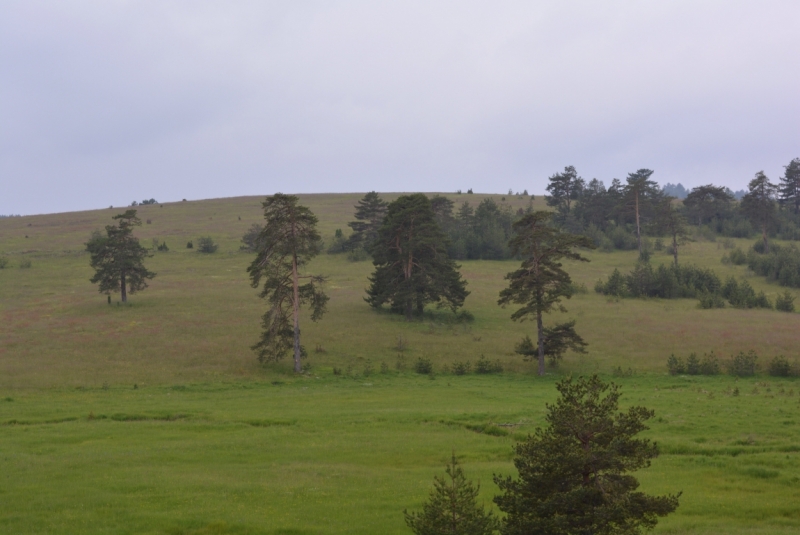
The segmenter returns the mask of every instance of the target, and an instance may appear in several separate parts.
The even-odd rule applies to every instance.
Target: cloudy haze
[[[694,186],[711,182],[740,190],[762,168],[775,182],[790,159],[800,156],[800,2],[566,2],[290,2],[38,1],[0,2],[0,214],[24,214],[119,206],[153,197],[161,201],[289,192],[400,191],[543,191],[549,175],[573,164],[584,178],[608,181],[643,167],[655,169],[654,180]]]

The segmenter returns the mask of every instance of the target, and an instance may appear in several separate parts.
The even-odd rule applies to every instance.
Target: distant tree
[[[560,214],[565,215],[570,213],[573,201],[580,199],[583,190],[585,186],[584,180],[578,176],[575,167],[571,166],[566,166],[563,173],[557,173],[548,178],[549,184],[546,189],[551,194],[545,197],[548,206],[554,207]]]
[[[90,281],[99,285],[99,291],[108,295],[119,290],[123,304],[127,301],[127,294],[143,290],[148,286],[146,280],[154,278],[156,274],[147,270],[144,266],[144,259],[153,255],[147,249],[141,246],[137,238],[132,235],[133,227],[141,225],[141,221],[136,215],[137,211],[130,209],[111,218],[119,222],[116,226],[112,225],[105,226],[106,236],[98,231],[94,232],[86,247],[91,256],[90,265],[96,271]]]
[[[666,195],[678,198],[679,199],[685,199],[689,192],[686,189],[681,183],[675,184],[668,183],[662,188],[662,192]]]
[[[379,230],[387,211],[387,203],[381,199],[377,192],[371,191],[362,198],[355,207],[356,209],[354,216],[356,220],[347,224],[353,231],[349,239],[351,249],[362,248],[369,250],[373,242],[377,239]]]
[[[576,322],[574,320],[567,322],[558,324],[551,328],[545,327],[543,331],[544,333],[544,354],[550,361],[551,365],[556,365],[563,355],[568,350],[572,350],[579,353],[586,353],[585,348],[588,344],[577,333],[574,328]],[[524,360],[536,360],[538,356],[538,347],[533,342],[527,334],[521,342],[515,346],[515,353],[523,355]]]
[[[455,221],[453,214],[454,202],[451,200],[439,195],[434,195],[430,200],[435,219],[441,230],[447,234],[453,231],[455,225]]]
[[[753,223],[761,228],[765,252],[769,253],[768,231],[775,221],[775,198],[778,187],[771,183],[763,171],[759,171],[751,181],[748,186],[748,193],[742,198],[740,207],[742,211]]]
[[[216,252],[218,248],[218,245],[214,243],[213,239],[208,236],[204,237],[200,237],[198,240],[198,246],[197,248],[198,252],[206,254],[211,254]]]
[[[643,214],[648,212],[648,208],[652,207],[655,201],[660,198],[660,191],[656,182],[650,179],[654,171],[647,169],[639,169],[636,173],[629,173],[627,180],[627,184],[624,188],[624,203],[627,208],[633,211],[635,219],[637,241],[639,254],[642,254],[641,226],[641,221]]]
[[[682,214],[673,206],[671,197],[666,197],[658,203],[655,225],[660,231],[665,233],[673,240],[671,245],[674,259],[674,266],[678,266],[679,247],[691,241],[686,221]]]
[[[253,223],[241,238],[242,245],[240,246],[240,250],[251,252],[257,251],[258,246],[258,241],[263,230],[263,226],[257,223]]]
[[[267,300],[269,307],[262,319],[263,330],[260,341],[252,347],[262,362],[280,360],[289,350],[293,349],[295,372],[301,372],[301,358],[304,351],[300,341],[299,313],[301,305],[310,304],[312,321],[318,321],[326,310],[328,298],[321,287],[325,280],[323,276],[303,274],[303,269],[311,259],[319,253],[321,248],[321,239],[316,229],[318,219],[308,208],[298,204],[299,197],[277,193],[263,201],[265,224],[257,242],[256,257],[248,268],[252,287],[257,288],[264,280],[260,297]],[[308,280],[304,285],[300,280]]]
[[[565,310],[561,302],[562,298],[572,298],[571,276],[562,268],[561,259],[589,261],[574,250],[579,247],[596,248],[589,238],[564,232],[548,224],[553,212],[534,211],[513,224],[515,235],[508,243],[514,256],[522,258],[521,268],[506,275],[505,279],[509,281],[509,286],[500,292],[498,304],[504,307],[512,303],[524,305],[512,314],[511,319],[525,321],[530,315],[534,317],[537,323],[538,357],[538,374],[545,375],[545,332],[543,322],[543,314],[555,309]]]
[[[793,206],[793,210],[796,215],[800,212],[800,158],[795,158],[786,166],[784,176],[780,178],[779,194],[781,203]]]
[[[406,523],[416,535],[490,535],[496,532],[500,524],[497,518],[476,502],[481,485],[475,485],[465,478],[463,471],[454,454],[446,468],[446,477],[434,476],[434,487],[427,502],[423,506],[422,512],[409,513],[404,511]]]
[[[554,405],[547,404],[546,429],[538,428],[524,441],[515,446],[514,464],[518,472],[518,479],[496,476],[495,481],[503,493],[493,500],[506,515],[502,531],[503,535],[527,535],[533,533],[565,535],[591,535],[637,534],[656,525],[659,517],[674,512],[680,495],[652,496],[637,490],[640,482],[629,473],[649,466],[652,459],[658,456],[657,444],[635,436],[648,428],[644,423],[654,415],[653,411],[638,406],[630,407],[627,412],[618,412],[618,402],[621,394],[617,385],[604,383],[596,376],[574,380],[569,377],[558,382],[556,386],[561,395]]]
[[[706,221],[710,220],[716,216],[720,216],[727,212],[730,208],[734,199],[728,188],[710,184],[693,188],[683,201],[683,203],[690,215],[697,220],[697,224],[701,225]]]
[[[447,255],[448,240],[436,221],[430,200],[424,194],[414,194],[400,197],[388,205],[388,212],[378,233],[378,237],[371,248],[375,270],[371,277],[365,300],[375,309],[386,303],[390,303],[392,310],[405,313],[407,319],[411,321],[415,306],[418,314],[422,314],[425,303],[435,303],[439,306],[447,306],[454,311],[463,305],[464,300],[469,293],[466,289],[466,284],[458,271],[459,266]]]

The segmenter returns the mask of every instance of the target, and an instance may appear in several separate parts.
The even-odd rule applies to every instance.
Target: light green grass
[[[401,510],[418,507],[453,449],[462,457],[469,476],[481,480],[486,501],[495,493],[491,473],[512,473],[511,445],[542,420],[545,402],[554,399],[556,374],[609,372],[618,366],[638,374],[622,380],[626,403],[639,403],[658,411],[649,435],[661,443],[665,454],[640,477],[647,492],[685,491],[679,511],[659,526],[661,533],[793,533],[799,530],[797,461],[800,387],[794,380],[666,377],[666,356],[714,350],[721,356],[755,348],[763,365],[774,354],[797,358],[799,315],[761,310],[698,310],[694,300],[609,300],[593,292],[594,281],[615,269],[630,270],[636,253],[587,253],[593,262],[568,265],[569,272],[589,290],[566,302],[569,312],[548,319],[573,318],[589,345],[588,355],[567,355],[558,373],[541,379],[513,353],[513,344],[533,327],[509,321],[510,310],[496,307],[497,296],[515,262],[464,262],[462,270],[471,291],[465,306],[477,317],[472,324],[453,324],[444,311],[413,323],[371,309],[362,301],[371,263],[351,263],[341,256],[320,255],[310,269],[329,275],[330,313],[317,325],[303,318],[303,342],[309,351],[310,376],[293,377],[288,362],[260,367],[249,347],[257,339],[263,306],[246,279],[250,255],[238,252],[240,236],[260,215],[260,198],[248,197],[139,207],[140,218],[153,221],[135,231],[146,246],[156,237],[172,249],[148,259],[148,267],[159,274],[145,292],[131,296],[131,306],[108,305],[89,280],[92,274],[82,243],[121,209],[0,219],[0,254],[11,259],[0,280],[0,533],[405,533]],[[438,370],[452,361],[477,360],[481,355],[502,361],[507,373],[491,377],[415,376],[409,369],[418,357],[430,358]],[[784,289],[718,261],[725,251],[714,242],[694,242],[682,250],[682,261],[713,268],[720,276],[743,276],[772,298]],[[360,194],[301,196],[319,216],[322,234],[329,240],[336,228],[345,228]],[[207,256],[185,248],[185,242],[209,234],[221,245],[218,253]],[[468,430],[489,423],[521,423],[507,436],[496,437]],[[528,199],[510,198],[514,209],[527,207]],[[477,203],[484,195],[450,196]],[[657,252],[653,262],[670,262],[672,257]],[[23,258],[32,260],[30,270],[16,267]],[[395,349],[400,336],[408,346],[402,353]],[[341,368],[349,377],[333,376],[333,367]],[[376,374],[362,375],[369,364]],[[392,372],[380,375],[381,363]],[[741,396],[728,395],[737,386]]]

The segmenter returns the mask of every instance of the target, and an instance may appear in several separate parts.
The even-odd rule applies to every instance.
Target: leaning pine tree
[[[143,290],[148,286],[146,280],[154,278],[156,274],[147,270],[144,265],[143,260],[153,254],[143,247],[132,233],[133,227],[141,225],[141,220],[136,216],[137,210],[128,210],[112,218],[118,221],[118,226],[111,225],[105,226],[106,236],[99,232],[95,232],[86,247],[91,256],[90,263],[96,274],[89,280],[99,285],[99,291],[108,295],[110,304],[110,293],[120,291],[122,303],[127,303],[127,294]]]
[[[308,208],[298,204],[298,197],[277,193],[263,201],[265,225],[255,243],[257,255],[248,269],[253,287],[257,288],[263,282],[263,288],[260,294],[270,305],[262,319],[263,330],[260,341],[252,347],[257,353],[261,362],[280,360],[290,349],[294,350],[294,372],[301,372],[301,357],[304,351],[300,343],[299,313],[301,305],[310,304],[312,321],[317,321],[325,312],[328,298],[321,287],[325,280],[322,276],[301,273],[309,260],[319,253],[322,245],[320,236],[316,229],[317,218]]]
[[[590,378],[565,378],[556,385],[561,395],[554,405],[547,405],[546,429],[538,428],[524,441],[515,446],[516,454],[514,464],[518,472],[518,479],[496,476],[495,480],[503,494],[495,498],[495,502],[506,515],[501,531],[505,535],[545,534],[550,535],[609,535],[620,534],[633,535],[654,527],[659,517],[674,512],[680,495],[651,496],[640,491],[637,479],[628,473],[648,466],[658,454],[657,444],[635,436],[648,428],[644,423],[655,414],[644,407],[632,406],[625,412],[618,412],[620,392],[616,385],[603,383],[596,375]]]
[[[553,213],[544,211],[534,211],[513,224],[515,235],[508,243],[513,256],[522,258],[521,268],[506,275],[505,279],[509,281],[509,286],[500,292],[499,304],[503,307],[511,303],[524,305],[512,314],[512,320],[524,320],[533,315],[537,323],[538,363],[538,374],[545,375],[545,352],[546,334],[542,315],[556,308],[565,312],[564,306],[560,304],[562,298],[570,298],[572,294],[570,275],[562,268],[561,260],[565,258],[583,261],[589,261],[574,250],[579,247],[594,248],[593,242],[588,237],[569,234],[548,224]],[[555,332],[565,332],[576,342],[575,347],[582,347],[582,339],[577,343],[574,330],[563,324],[555,327]]]

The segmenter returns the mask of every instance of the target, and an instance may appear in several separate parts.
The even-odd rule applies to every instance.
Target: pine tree
[[[521,268],[506,275],[505,279],[509,281],[509,286],[500,292],[498,303],[502,306],[514,303],[524,305],[510,316],[514,321],[527,319],[530,315],[534,317],[537,323],[538,351],[538,374],[545,375],[545,333],[542,315],[556,308],[565,310],[560,303],[563,297],[569,299],[572,295],[570,275],[562,268],[561,260],[565,258],[582,261],[589,261],[574,250],[579,247],[596,248],[589,238],[563,232],[548,224],[553,213],[544,211],[534,211],[513,224],[515,236],[508,242],[514,256],[523,258]]]
[[[675,267],[678,268],[679,247],[691,241],[686,221],[682,214],[672,206],[672,197],[666,197],[657,204],[657,212],[655,225],[661,232],[665,232],[672,240],[672,249]]]
[[[108,295],[113,292],[121,292],[121,302],[126,303],[128,292],[133,293],[143,290],[148,286],[146,280],[154,278],[156,274],[147,270],[143,263],[144,259],[153,255],[147,249],[140,245],[138,239],[132,235],[133,227],[141,225],[141,220],[136,216],[137,210],[128,210],[112,218],[118,221],[118,226],[110,225],[105,227],[106,237],[99,232],[94,233],[90,241],[86,243],[86,247],[91,256],[90,264],[95,270],[95,274],[89,281],[99,284],[99,291]]]
[[[751,181],[748,186],[748,192],[742,199],[740,206],[742,211],[753,223],[761,228],[765,252],[769,253],[768,230],[774,224],[775,216],[775,196],[778,188],[770,182],[767,176],[760,170]]]
[[[734,199],[727,188],[710,184],[693,188],[683,201],[684,206],[686,207],[690,215],[697,218],[697,224],[700,225],[716,216],[719,216],[728,211]]]
[[[779,192],[781,203],[793,205],[795,214],[800,213],[800,158],[795,158],[786,166],[784,176],[780,178],[781,183],[779,187]]]
[[[451,460],[446,469],[446,477],[434,476],[434,488],[431,492],[428,501],[423,506],[422,512],[410,513],[404,511],[406,523],[416,535],[492,535],[499,527],[499,521],[476,502],[481,487],[464,478],[463,471],[453,454]]]
[[[635,218],[637,242],[639,254],[642,255],[641,225],[641,221],[652,206],[654,201],[660,198],[661,193],[656,182],[650,179],[654,171],[647,169],[639,169],[636,173],[629,173],[627,180],[627,184],[624,188],[624,203],[626,208],[633,211]]]
[[[582,192],[585,187],[585,183],[583,179],[577,175],[576,167],[570,166],[566,166],[563,173],[557,173],[548,178],[549,182],[546,190],[551,194],[545,197],[548,206],[556,208],[563,217],[570,213],[572,205],[572,201],[579,200]]]
[[[447,256],[447,238],[437,224],[429,199],[424,194],[414,194],[400,197],[388,205],[388,211],[371,250],[375,267],[365,299],[372,307],[377,308],[388,302],[393,311],[405,313],[407,319],[411,320],[415,307],[418,315],[422,314],[425,304],[435,302],[439,306],[448,306],[453,311],[462,306],[467,295],[466,284],[458,271],[459,266]]]
[[[304,352],[300,342],[299,312],[301,305],[310,304],[312,321],[318,321],[325,312],[328,298],[321,287],[325,280],[324,276],[300,274],[308,262],[321,251],[321,238],[316,229],[318,219],[308,208],[298,204],[298,197],[277,193],[263,201],[265,225],[255,243],[257,255],[247,270],[250,276],[252,287],[258,288],[263,281],[263,288],[259,296],[267,300],[269,308],[262,318],[263,330],[260,341],[251,348],[258,353],[260,362],[280,360],[289,350],[293,349],[295,372],[301,372],[301,358]],[[300,280],[308,280],[306,284],[300,284]]]
[[[637,490],[639,486],[637,479],[628,473],[649,466],[652,459],[658,456],[657,444],[635,436],[647,428],[645,422],[653,416],[653,411],[635,405],[626,412],[618,412],[619,389],[616,385],[604,383],[596,376],[574,380],[570,377],[556,383],[560,396],[554,405],[547,404],[546,429],[539,428],[523,442],[516,445],[514,464],[518,472],[518,479],[496,476],[495,480],[503,494],[494,499],[500,510],[507,514],[501,532],[505,535],[526,535],[532,533],[547,535],[591,535],[636,534],[655,526],[659,517],[674,512],[680,495],[651,496]]]
[[[379,229],[386,214],[387,208],[387,203],[381,199],[377,192],[371,191],[362,198],[355,207],[356,209],[354,216],[356,220],[347,224],[353,231],[349,239],[349,248],[354,249],[363,248],[368,250],[377,238]]]

